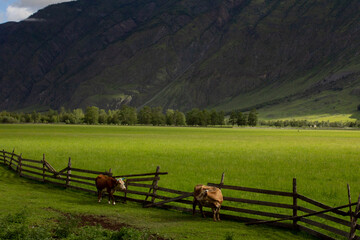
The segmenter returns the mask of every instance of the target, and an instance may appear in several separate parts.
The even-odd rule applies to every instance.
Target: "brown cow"
[[[200,211],[203,217],[205,218],[205,215],[202,209],[203,206],[212,208],[213,216],[214,221],[220,221],[220,217],[219,213],[221,205],[223,201],[223,196],[221,190],[218,188],[199,184],[194,187],[194,193],[193,210],[193,214],[194,216],[195,212],[196,205],[199,205]]]
[[[110,198],[112,199],[113,203],[114,206],[115,204],[115,202],[113,194],[116,190],[126,190],[125,184],[124,183],[122,179],[115,179],[115,178],[104,175],[100,175],[96,177],[95,181],[97,190],[98,190],[98,202],[100,203],[101,201],[103,192],[107,191],[109,196],[109,200],[108,202],[110,205]]]

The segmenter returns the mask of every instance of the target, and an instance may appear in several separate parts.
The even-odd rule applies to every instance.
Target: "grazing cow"
[[[196,205],[199,205],[200,211],[203,217],[205,218],[205,215],[202,209],[203,206],[209,207],[212,209],[214,222],[215,221],[220,221],[220,217],[219,213],[221,205],[223,201],[223,196],[221,190],[218,188],[199,184],[194,187],[194,193],[193,210],[193,214],[194,216],[195,212]]]
[[[98,202],[100,203],[101,201],[103,192],[107,191],[109,196],[109,200],[108,202],[110,205],[110,198],[112,199],[113,203],[114,206],[115,204],[115,202],[113,194],[116,190],[126,190],[126,188],[123,180],[121,179],[115,179],[115,178],[104,175],[100,175],[96,177],[95,181],[97,190],[98,190]]]

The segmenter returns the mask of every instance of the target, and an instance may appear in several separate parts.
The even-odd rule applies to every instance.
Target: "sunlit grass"
[[[298,116],[283,118],[271,119],[274,120],[300,120],[317,121],[322,122],[320,121],[339,122],[354,122],[357,120],[353,118],[351,118],[352,114],[320,114],[318,115],[312,115]]]
[[[230,129],[202,128],[146,127],[44,125],[0,125],[0,148],[11,150],[15,148],[17,153],[23,153],[24,158],[41,159],[44,152],[48,161],[58,170],[67,166],[68,157],[72,157],[72,167],[99,170],[107,170],[111,167],[115,175],[150,172],[155,171],[156,166],[160,166],[162,171],[170,172],[167,176],[162,176],[158,186],[166,187],[186,191],[192,191],[194,185],[200,183],[219,182],[223,171],[225,174],[225,184],[286,191],[292,191],[292,178],[297,177],[299,193],[332,206],[347,204],[347,195],[346,184],[349,183],[355,199],[360,190],[357,171],[360,160],[360,131],[332,130],[263,129],[234,128]],[[224,190],[224,194],[245,198],[254,198],[252,193],[236,193]]]
[[[149,172],[154,171],[156,166],[160,166],[162,171],[166,171],[170,174],[163,177],[160,183],[166,186],[190,192],[196,183],[219,182],[222,172],[226,174],[225,183],[229,184],[285,190],[291,190],[292,177],[297,177],[300,191],[324,201],[343,201],[345,197],[346,183],[353,185],[353,189],[359,192],[356,169],[359,163],[360,147],[360,131],[327,131],[256,129],[222,129],[200,128],[144,127],[90,126],[46,125],[0,125],[0,147],[9,150],[15,148],[17,153],[22,153],[25,158],[41,159],[44,152],[48,161],[57,169],[65,168],[68,160],[71,156],[73,167],[100,170],[107,170],[111,167],[115,174],[123,174]],[[333,199],[327,199],[326,195],[330,191],[335,191],[337,196]]]

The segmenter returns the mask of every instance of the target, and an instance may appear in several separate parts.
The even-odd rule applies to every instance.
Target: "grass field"
[[[159,165],[162,170],[170,173],[162,178],[158,185],[190,192],[197,183],[219,182],[222,172],[225,172],[225,184],[277,190],[292,191],[292,178],[296,176],[298,183],[298,192],[332,206],[347,204],[347,196],[346,183],[350,184],[353,194],[357,195],[360,191],[357,168],[359,164],[360,142],[360,131],[294,130],[233,128],[233,129],[199,128],[95,126],[41,125],[0,125],[0,148],[11,150],[15,147],[17,153],[23,153],[24,158],[41,159],[44,152],[48,161],[58,170],[66,166],[68,157],[72,158],[72,167],[99,170],[113,169],[114,174],[142,173],[152,171]],[[76,194],[71,191],[54,188],[41,184],[26,184],[27,181],[15,179],[0,186],[5,198],[0,206],[0,213],[17,210],[26,204],[42,210],[44,206],[60,209],[64,211],[71,210],[90,213],[111,215],[125,222],[135,222],[137,226],[150,229],[166,236],[178,239],[197,239],[208,231],[218,230],[213,239],[225,239],[226,232],[232,232],[241,239],[308,239],[301,235],[295,235],[291,232],[262,227],[246,227],[244,224],[224,221],[218,224],[188,215],[164,210],[143,209],[134,204],[112,207],[104,205],[99,206],[94,198],[86,194]],[[0,175],[13,176],[1,168]],[[16,195],[18,191],[26,193],[26,198]],[[13,181],[15,190],[10,189]]]
[[[314,115],[300,116],[275,119],[270,119],[273,120],[301,120],[316,121],[320,122],[324,121],[335,122],[350,122],[350,121],[354,122],[357,120],[354,118],[352,118],[353,114],[317,114],[319,115]]]

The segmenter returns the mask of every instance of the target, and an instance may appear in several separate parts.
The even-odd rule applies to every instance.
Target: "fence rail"
[[[357,203],[351,203],[349,186],[349,204],[345,206],[350,208],[348,212],[339,209],[346,207],[334,208],[302,195],[297,192],[296,179],[293,180],[293,188],[291,192],[270,190],[228,185],[224,185],[224,173],[219,184],[208,182],[209,186],[221,188],[224,194],[224,202],[221,215],[222,219],[259,223],[264,222],[270,225],[304,231],[321,239],[360,239],[356,234],[356,230],[360,230],[357,220],[360,214],[360,197]],[[21,176],[37,181],[96,194],[95,179],[96,175],[103,174],[113,177],[112,168],[107,171],[98,171],[76,168],[72,167],[70,158],[66,167],[58,172],[43,156],[42,160],[35,160],[22,158],[22,154],[15,154],[15,148],[12,152],[6,151],[0,151],[0,162],[17,172]],[[184,212],[193,212],[192,193],[158,186],[161,175],[167,175],[167,172],[161,172],[158,166],[155,172],[135,174],[128,174],[113,176],[125,178],[126,189],[115,195],[117,200],[138,202],[147,207],[157,207],[167,209],[172,209]],[[249,199],[236,197],[244,195],[237,192],[246,192],[260,196],[256,199]],[[269,201],[262,199],[263,194],[278,199]],[[351,205],[356,205],[356,212],[351,212]],[[210,216],[211,212],[207,211],[206,215]],[[320,208],[320,211],[312,208]],[[302,212],[306,215],[298,215]]]

